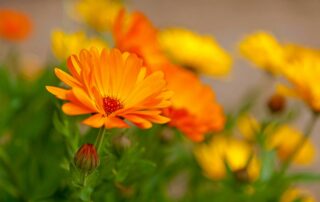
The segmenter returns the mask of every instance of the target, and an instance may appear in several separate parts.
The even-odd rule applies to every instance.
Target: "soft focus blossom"
[[[272,133],[268,139],[268,146],[276,149],[278,155],[281,160],[286,160],[294,151],[297,147],[300,141],[301,142],[303,138],[303,134],[295,128],[285,125],[277,129],[273,134]],[[314,159],[315,155],[315,147],[309,139],[305,143],[298,152],[293,160],[293,162],[297,164],[306,165],[312,163]]]
[[[170,29],[165,29],[159,33],[159,41],[162,48],[169,58],[179,65],[184,67],[189,68],[196,72],[206,74],[212,76],[223,76],[229,73],[230,71],[232,61],[230,56],[224,51],[212,37],[208,36],[202,36],[185,29],[172,28]]]
[[[295,188],[289,188],[282,196],[280,200],[280,202],[312,202],[316,202],[316,200],[307,192],[303,190]]]
[[[69,115],[91,114],[91,116],[82,122],[92,127],[120,128],[129,127],[127,120],[142,128],[151,128],[152,122],[157,123],[167,123],[169,119],[161,115],[162,109],[170,106],[169,98],[172,96],[172,92],[167,90],[163,73],[159,71],[148,74],[146,68],[142,66],[142,60],[138,59],[134,54],[122,53],[118,49],[113,49],[108,52],[105,48],[101,53],[94,49],[89,50],[82,50],[79,55],[73,55],[68,58],[67,65],[71,75],[59,69],[55,69],[56,76],[67,85],[71,88],[66,89],[50,86],[46,89],[60,99],[69,101],[62,106],[62,110]]]
[[[82,49],[94,47],[101,51],[102,49],[107,47],[107,45],[105,42],[98,38],[90,38],[86,36],[84,32],[66,33],[58,30],[53,32],[51,36],[52,50],[56,58],[60,59],[61,60],[66,60],[70,55],[79,53]]]
[[[231,137],[223,136],[216,136],[207,144],[203,144],[199,146],[195,149],[195,154],[198,161],[207,176],[212,179],[217,180],[224,178],[226,176],[227,172],[225,163],[227,163],[232,171],[236,173],[240,171],[247,173],[248,180],[254,180],[259,177],[260,169],[260,164],[252,149],[248,144],[243,141],[238,140]]]
[[[2,38],[11,41],[20,41],[25,39],[29,36],[32,29],[32,23],[27,15],[19,11],[12,10],[8,9],[1,9],[0,7],[0,38]]]
[[[282,47],[278,42],[271,34],[263,32],[258,32],[248,36],[241,41],[239,47],[242,54],[245,57],[249,60],[256,66],[263,69],[269,73],[276,75],[282,71],[280,69],[284,63],[285,55],[284,51]]]
[[[221,131],[224,128],[225,118],[222,107],[216,101],[214,92],[209,86],[202,84],[196,76],[190,72],[182,68],[171,65],[164,69],[166,79],[168,83],[168,88],[175,93],[172,99],[172,106],[164,113],[171,118],[169,125],[176,127],[184,133],[188,137],[194,141],[203,141],[205,133]]]
[[[156,28],[152,24],[145,15],[139,12],[134,12],[131,14],[127,14],[123,9],[119,14],[116,20],[113,31],[113,35],[115,40],[116,47],[123,51],[131,52],[136,54],[143,59],[146,65],[150,68],[154,69],[160,64],[166,63],[167,61],[160,48],[158,41]]]
[[[165,110],[166,115],[172,119],[169,125],[176,127],[180,130],[185,133],[186,136],[195,141],[199,141],[203,140],[206,133],[223,130],[225,119],[221,106],[216,102],[214,93],[210,87],[203,84],[201,82],[194,74],[178,66],[173,65],[164,55],[160,48],[160,45],[157,38],[157,31],[150,22],[143,14],[136,12],[130,15],[126,16],[123,10],[119,15],[115,24],[114,32],[114,36],[116,43],[116,47],[123,51],[129,51],[135,53],[143,59],[150,71],[161,70],[165,73],[165,77],[168,83],[168,88],[174,92],[174,95],[172,99],[172,105],[169,109]],[[194,99],[198,97],[201,97],[195,105]]]
[[[113,26],[115,19],[122,7],[122,5],[121,0],[77,0],[75,7],[77,9],[75,9],[81,20],[89,26],[97,31],[101,32],[111,30]]]
[[[284,78],[289,82],[289,86],[287,85],[279,85],[277,89],[279,93],[283,95],[296,97],[301,99],[315,111],[320,111],[320,85],[319,81],[320,75],[320,57],[302,57],[291,62],[286,64],[282,71]]]

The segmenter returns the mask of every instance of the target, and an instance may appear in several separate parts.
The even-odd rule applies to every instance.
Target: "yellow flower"
[[[197,160],[207,176],[212,179],[217,180],[224,178],[227,172],[225,166],[225,162],[229,165],[231,170],[234,172],[243,171],[247,172],[248,180],[254,180],[258,178],[260,171],[260,166],[259,162],[257,158],[254,154],[252,149],[249,145],[244,142],[230,137],[222,136],[214,136],[210,143],[206,144],[202,144],[195,149],[195,155]]]
[[[297,97],[303,100],[315,111],[320,111],[320,84],[319,80],[320,76],[320,57],[301,57],[287,63],[283,69],[282,67],[282,74],[285,78],[291,84],[290,87],[282,85],[279,85],[277,88],[278,93],[283,95]]]
[[[288,63],[289,62],[300,59],[306,57],[320,57],[320,50],[309,48],[303,47],[299,45],[295,44],[285,44],[283,47],[286,55],[286,59]]]
[[[103,41],[97,38],[89,38],[82,32],[78,32],[70,34],[65,33],[62,31],[54,31],[51,36],[52,50],[57,59],[64,60],[66,60],[70,55],[74,54],[78,54],[81,49],[94,47],[98,49],[99,51],[107,47],[107,44]]]
[[[283,194],[280,200],[280,202],[293,202],[297,201],[302,202],[316,202],[316,200],[311,196],[310,196],[308,192],[295,188],[290,188]]]
[[[159,33],[159,41],[162,48],[167,55],[174,61],[178,64],[184,67],[190,68],[195,71],[201,73],[214,76],[222,76],[228,74],[230,70],[232,61],[230,57],[217,43],[212,37],[206,36],[202,36],[185,29],[181,29],[173,28],[164,30]]]
[[[246,139],[250,141],[254,140],[257,133],[260,129],[260,124],[255,118],[255,117],[250,114],[245,114],[241,116],[240,116],[237,122],[237,125],[240,132]]]
[[[167,123],[170,119],[162,115],[162,110],[170,106],[170,99],[173,93],[167,90],[166,83],[163,72],[159,71],[148,74],[146,69],[142,64],[142,60],[133,54],[123,53],[116,49],[112,49],[108,51],[104,49],[100,52],[95,49],[88,50],[84,49],[78,55],[73,55],[69,57],[67,63],[69,74],[57,68],[55,70],[55,75],[69,87],[67,89],[51,86],[46,86],[47,90],[58,98],[67,101],[62,107],[63,112],[69,115],[81,115],[86,114],[91,115],[82,123],[97,128],[101,127],[110,128],[125,128],[130,127],[128,121],[141,128],[148,128],[152,127],[152,123],[158,123],[160,124]]]
[[[120,0],[79,0],[76,4],[76,10],[77,12],[80,16],[82,21],[84,22],[92,28],[100,32],[111,30],[118,13],[122,8],[122,4]]]
[[[285,125],[277,129],[273,134],[272,133],[268,139],[268,143],[267,143],[270,148],[275,148],[280,159],[282,160],[286,160],[294,151],[299,143],[300,142],[301,142],[303,138],[303,134],[295,128]],[[294,163],[303,165],[310,164],[314,160],[315,152],[315,147],[308,139],[296,155],[293,161]]]
[[[284,51],[282,47],[273,36],[267,33],[263,32],[258,32],[248,36],[241,41],[239,46],[241,54],[245,57],[258,67],[263,69],[269,73],[274,74],[272,75],[277,75],[281,72],[280,68],[284,62],[285,56]]]

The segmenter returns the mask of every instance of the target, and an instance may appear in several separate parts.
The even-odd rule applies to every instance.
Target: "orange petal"
[[[67,98],[67,94],[71,91],[69,90],[67,90],[60,88],[52,86],[46,86],[46,88],[47,90],[58,98],[64,100],[68,99]]]
[[[57,68],[55,68],[55,73],[58,78],[63,82],[69,86],[71,87],[76,86],[81,86],[81,85],[75,78],[63,71]]]
[[[80,115],[84,114],[93,113],[94,111],[85,107],[80,105],[76,105],[72,103],[66,103],[64,104],[63,104],[62,108],[63,112],[69,115]]]
[[[82,123],[90,126],[96,128],[98,128],[104,125],[105,119],[105,117],[101,114],[96,114],[94,115],[93,115],[83,121]]]
[[[119,118],[115,117],[108,117],[105,121],[104,125],[105,125],[106,128],[129,128],[129,125],[125,122]]]
[[[142,128],[147,129],[152,127],[152,123],[149,121],[140,117],[141,116],[129,115],[125,115],[124,117],[133,123],[140,128]]]

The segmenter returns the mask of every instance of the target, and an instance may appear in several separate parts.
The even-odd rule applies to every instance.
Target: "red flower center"
[[[118,110],[123,108],[123,106],[122,104],[119,100],[108,96],[109,97],[104,97],[103,100],[103,107],[106,114],[109,115],[114,112]]]

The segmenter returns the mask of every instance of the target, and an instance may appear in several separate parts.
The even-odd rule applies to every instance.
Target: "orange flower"
[[[164,70],[168,84],[168,88],[175,93],[172,99],[172,106],[167,110],[165,110],[165,114],[171,119],[169,125],[176,127],[180,130],[193,141],[203,141],[205,133],[213,132],[217,132],[223,129],[225,121],[224,113],[220,105],[216,102],[214,93],[210,87],[201,83],[201,81],[192,73],[180,67],[171,65]]]
[[[219,131],[223,128],[225,120],[223,113],[222,108],[216,103],[214,93],[210,87],[202,84],[200,80],[192,73],[180,67],[172,65],[162,52],[157,37],[157,30],[143,14],[136,12],[129,16],[125,16],[125,12],[121,11],[116,21],[113,34],[116,42],[116,47],[124,51],[129,51],[135,53],[144,59],[145,62],[150,71],[161,70],[165,73],[165,76],[168,83],[168,88],[174,92],[174,96],[172,98],[172,107],[165,109],[165,113],[171,120],[169,124],[171,126],[176,127],[183,132],[186,136],[195,141],[199,141],[203,140],[206,133],[215,131]]]
[[[167,60],[162,52],[158,42],[157,34],[157,30],[147,18],[146,16],[139,12],[135,12],[130,15],[126,15],[126,12],[123,10],[118,13],[113,30],[113,34],[116,46],[118,48],[123,51],[126,51],[134,53],[143,58],[145,63],[149,68],[155,65]]]
[[[7,9],[0,9],[0,38],[3,38],[7,40],[14,41],[20,41],[26,39],[30,33],[32,28],[32,24],[28,16],[21,12]]]
[[[126,120],[131,122],[141,128],[151,128],[152,122],[161,124],[169,121],[169,119],[161,115],[162,109],[171,106],[169,100],[173,92],[166,90],[166,84],[163,73],[159,71],[147,74],[146,68],[142,66],[142,61],[133,54],[123,53],[115,49],[108,51],[104,49],[100,54],[95,48],[89,51],[84,49],[80,52],[79,56],[73,55],[68,58],[67,65],[71,75],[59,69],[55,69],[55,73],[58,78],[71,88],[65,89],[49,86],[46,89],[60,99],[69,101],[62,106],[62,110],[69,115],[91,114],[91,116],[83,121],[83,123],[96,128],[104,126],[107,128],[124,128],[129,126]]]

